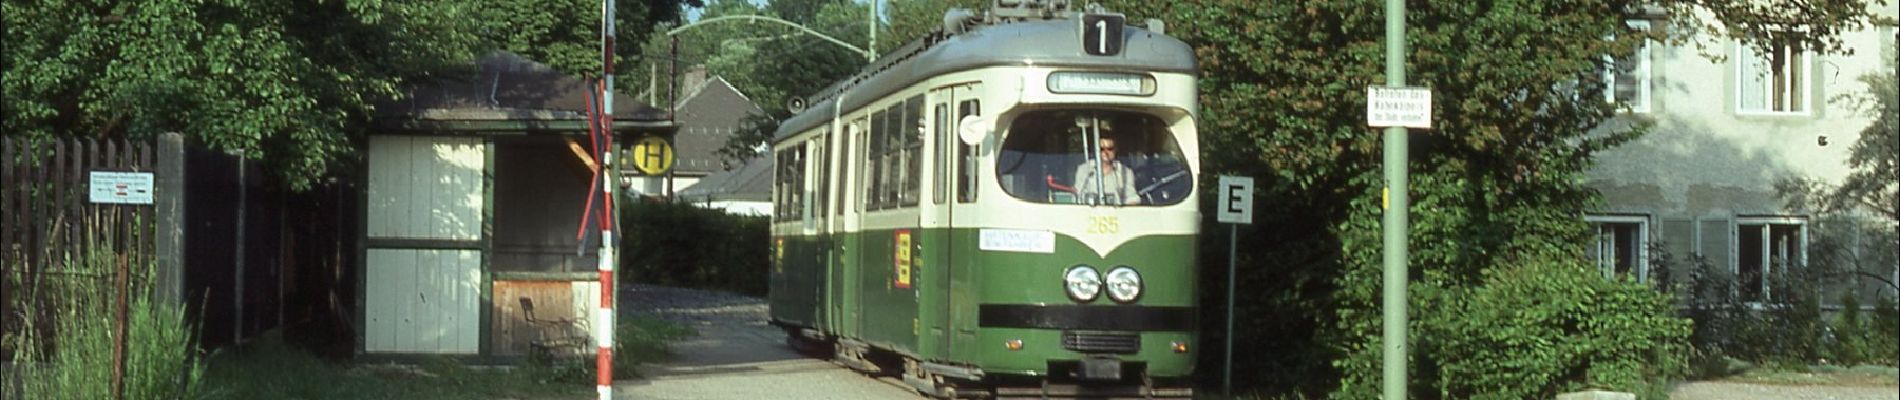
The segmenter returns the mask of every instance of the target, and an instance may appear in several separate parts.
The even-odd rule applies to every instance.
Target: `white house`
[[[1644,137],[1598,155],[1590,184],[1605,196],[1606,206],[1585,216],[1598,228],[1599,243],[1593,252],[1606,274],[1632,274],[1639,279],[1651,279],[1650,250],[1654,244],[1679,260],[1693,253],[1743,280],[1742,296],[1753,300],[1772,295],[1762,279],[1785,261],[1797,266],[1808,262],[1810,245],[1820,239],[1814,214],[1787,206],[1773,186],[1779,179],[1801,177],[1838,185],[1848,173],[1849,150],[1872,119],[1854,103],[1840,98],[1869,90],[1858,78],[1890,67],[1896,35],[1892,26],[1842,33],[1851,55],[1821,55],[1784,45],[1766,53],[1728,39],[1697,37],[1707,47],[1650,45],[1631,57],[1615,59],[1606,100],[1627,105],[1626,120],[1654,122],[1653,131]],[[1892,244],[1861,243],[1860,255],[1880,266],[1878,274],[1898,282]],[[1891,286],[1868,280],[1858,293],[1871,296],[1876,290],[1895,297]],[[1669,29],[1668,20],[1631,21],[1638,28]],[[1892,19],[1896,10],[1883,6],[1875,12]],[[1858,238],[1832,238],[1851,244]]]

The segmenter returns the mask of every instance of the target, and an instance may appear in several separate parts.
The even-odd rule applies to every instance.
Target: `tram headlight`
[[[1064,272],[1064,289],[1070,298],[1079,302],[1091,302],[1101,293],[1103,282],[1101,274],[1092,267],[1085,265],[1075,265]]]
[[[1142,281],[1140,275],[1134,268],[1126,266],[1120,266],[1108,271],[1106,282],[1108,297],[1117,302],[1124,303],[1132,302],[1139,298],[1142,290]]]

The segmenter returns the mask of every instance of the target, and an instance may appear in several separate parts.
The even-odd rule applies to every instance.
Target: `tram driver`
[[[1134,205],[1141,204],[1133,172],[1116,157],[1118,150],[1116,137],[1111,134],[1105,123],[1101,125],[1097,149],[1099,157],[1090,157],[1077,167],[1072,181],[1079,196],[1089,200],[1089,204],[1113,204]]]

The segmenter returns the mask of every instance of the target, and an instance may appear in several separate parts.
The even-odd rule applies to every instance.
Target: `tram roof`
[[[1158,72],[1197,73],[1197,66],[1191,48],[1180,40],[1131,25],[1123,28],[1124,50],[1116,56],[1091,56],[1084,52],[1077,18],[979,25],[970,31],[945,37],[935,32],[879,59],[855,75],[832,85],[819,93],[808,108],[783,122],[773,138],[774,142],[825,123],[832,117],[831,109],[843,92],[845,110],[853,110],[931,77],[978,68],[1002,66],[1036,66],[1127,69]]]

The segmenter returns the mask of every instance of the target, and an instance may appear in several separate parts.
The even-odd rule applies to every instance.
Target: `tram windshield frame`
[[[1180,146],[1168,124],[1156,116],[1139,112],[1110,110],[1066,109],[1030,111],[1014,119],[1007,131],[995,163],[996,179],[1005,192],[1015,198],[1033,203],[1096,206],[1166,206],[1181,203],[1194,189],[1194,177]]]

